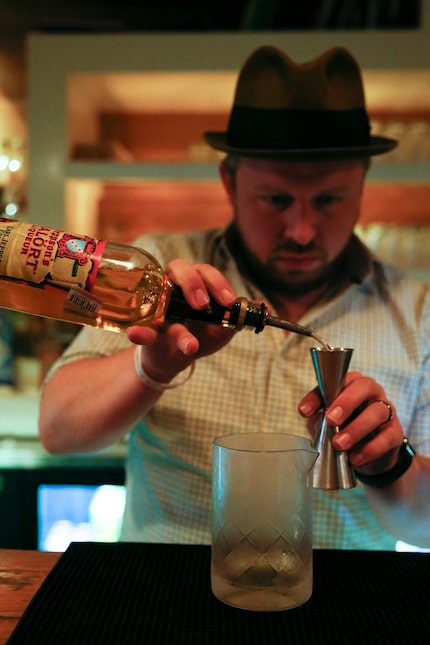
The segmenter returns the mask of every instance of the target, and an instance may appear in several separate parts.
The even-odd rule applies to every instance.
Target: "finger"
[[[386,399],[385,393],[381,386],[372,378],[357,375],[349,378],[347,383],[328,408],[326,414],[327,420],[334,425],[341,425],[345,423],[364,402]]]
[[[158,336],[158,332],[156,328],[149,326],[136,326],[138,325],[129,327],[126,331],[128,338],[132,343],[136,344],[145,345],[149,345],[156,341]]]
[[[173,324],[169,326],[167,333],[169,337],[174,343],[180,352],[186,356],[193,356],[199,351],[199,340],[191,333],[187,327],[181,324]]]
[[[378,400],[367,403],[367,405],[362,407],[359,414],[353,414],[351,422],[348,419],[342,427],[342,431],[339,435],[339,439],[342,434],[347,431],[356,444],[360,441],[381,428],[390,424],[394,421],[395,410],[393,405]],[[343,444],[345,444],[345,435],[343,435]],[[387,404],[391,410],[388,412]]]
[[[384,449],[389,450],[396,446],[400,445],[403,435],[403,430],[396,416],[394,405],[379,400],[370,402],[361,408],[359,414],[352,415],[352,420],[347,422],[342,426],[342,430],[333,437],[333,446],[336,450],[345,451],[361,450],[361,446],[372,442],[373,448],[375,445],[375,437],[379,437],[376,445],[382,446],[383,439],[388,439],[391,443],[386,445]],[[390,407],[389,417],[387,417],[388,410],[387,405]]]
[[[361,442],[352,448],[349,452],[349,460],[354,467],[362,471],[381,472],[388,470],[396,464],[398,456],[398,452],[401,444],[401,439],[386,426],[377,431],[366,436],[366,440]]]
[[[323,405],[323,403],[320,391],[318,387],[316,387],[305,396],[300,402],[298,406],[299,413],[305,418],[309,418],[321,409]]]
[[[153,326],[132,326],[127,329],[127,335],[130,341],[135,344],[139,344],[147,347],[164,346],[168,343],[172,343],[180,352],[186,356],[191,356],[197,353],[199,349],[199,341],[188,329],[185,325],[176,323],[165,327],[165,328]]]
[[[381,426],[393,420],[395,413],[394,406],[390,403],[383,399],[381,399],[374,402],[376,404],[382,404],[386,409],[386,413],[387,411],[388,415],[385,421],[381,424],[379,425]]]
[[[208,264],[196,264],[192,265],[180,259],[177,259],[170,262],[166,268],[166,273],[171,281],[180,286],[188,303],[196,309],[202,309],[210,304],[210,295],[220,304],[227,306],[231,306],[234,302],[236,298],[236,294],[227,279],[214,267]]]

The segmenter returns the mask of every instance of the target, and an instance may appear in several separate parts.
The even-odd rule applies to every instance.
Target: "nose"
[[[284,213],[284,229],[283,233],[284,237],[295,241],[296,243],[304,246],[312,242],[316,235],[315,219],[311,206],[301,202],[295,201]]]

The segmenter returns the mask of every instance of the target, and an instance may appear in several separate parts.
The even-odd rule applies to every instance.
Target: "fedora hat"
[[[258,47],[248,58],[239,73],[233,104],[226,132],[205,132],[204,137],[207,143],[215,149],[244,156],[252,157],[291,160],[347,159],[381,154],[389,151],[397,145],[397,140],[371,135],[362,79],[358,63],[347,49],[340,47],[331,48],[316,59],[298,65],[280,49],[270,46]]]

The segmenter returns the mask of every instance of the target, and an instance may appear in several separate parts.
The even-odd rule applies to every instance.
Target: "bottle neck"
[[[166,312],[166,318],[170,320],[175,320],[182,321],[186,320],[219,325],[237,331],[247,328],[255,330],[256,334],[264,328],[267,315],[267,309],[265,303],[254,303],[245,298],[238,298],[231,308],[226,308],[211,299],[209,306],[202,310],[195,310],[187,303],[180,288],[176,284],[173,288]]]
[[[219,325],[237,331],[244,329],[250,329],[259,334],[267,325],[316,339],[325,349],[330,349],[330,345],[323,339],[315,334],[309,329],[294,322],[269,315],[265,303],[250,301],[245,297],[238,298],[231,308],[226,308],[211,299],[209,306],[202,310],[195,310],[187,303],[180,288],[174,284],[166,312],[166,319],[181,321],[186,320]]]

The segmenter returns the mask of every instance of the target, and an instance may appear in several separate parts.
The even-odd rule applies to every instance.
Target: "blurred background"
[[[357,232],[382,257],[429,281],[430,271],[430,2],[417,0],[219,0],[214,4],[193,0],[112,1],[108,0],[0,0],[0,215],[128,243],[145,232],[212,227],[227,224],[231,215],[216,172],[219,156],[204,143],[202,131],[225,129],[238,69],[255,45],[271,43],[280,46],[298,61],[310,59],[336,43],[350,47],[362,66],[373,131],[400,139],[399,149],[373,161]],[[38,405],[42,383],[53,362],[78,331],[76,326],[0,309],[0,514],[10,520],[0,524],[0,546],[63,550],[71,539],[116,539],[124,501],[123,492],[125,441],[102,454],[63,458],[46,455],[39,445],[37,434]]]

